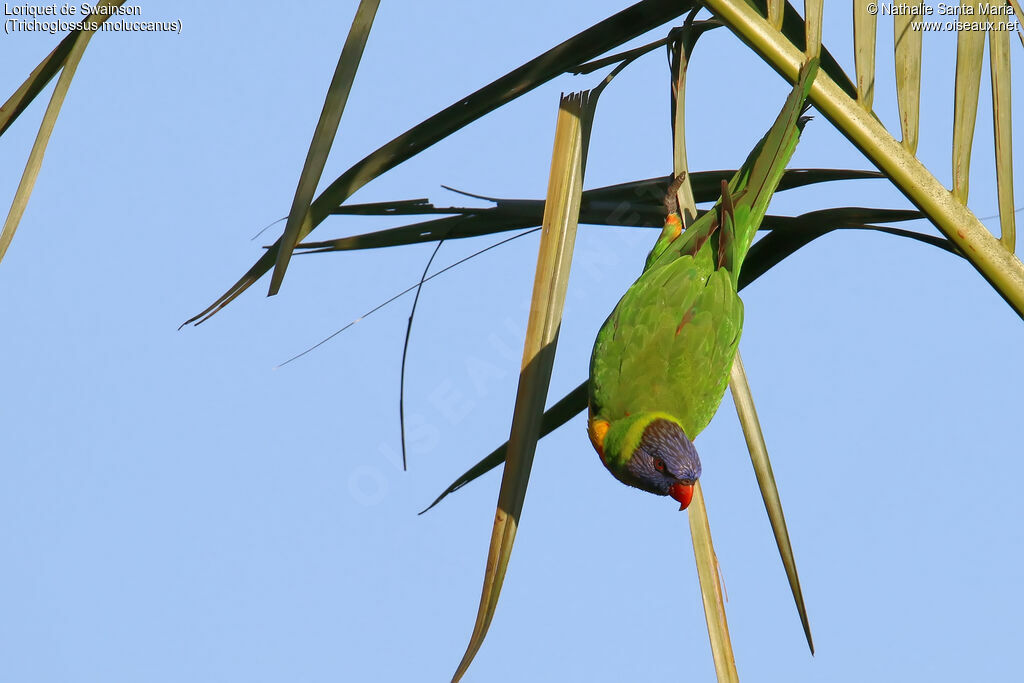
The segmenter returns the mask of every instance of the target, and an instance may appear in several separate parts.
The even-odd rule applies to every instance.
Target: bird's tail
[[[682,232],[682,226],[675,204],[676,181],[670,187],[667,204],[669,214],[661,235],[648,256],[645,270],[668,264],[683,255],[695,255],[718,232],[717,246],[718,265],[730,271],[735,285],[742,261],[764,216],[771,198],[795,149],[801,131],[808,118],[803,116],[807,96],[818,69],[818,58],[812,58],[802,67],[795,85],[776,121],[756,146],[727,185],[723,181],[723,196],[711,211],[705,214]]]
[[[772,196],[776,190],[797,144],[802,130],[809,117],[804,116],[806,99],[819,67],[819,60],[815,57],[804,64],[799,73],[797,81],[775,122],[751,153],[729,183],[728,190],[732,200],[733,224],[735,231],[732,241],[731,273],[737,278],[743,260],[763,219]],[[729,203],[720,201],[715,210],[720,211]]]

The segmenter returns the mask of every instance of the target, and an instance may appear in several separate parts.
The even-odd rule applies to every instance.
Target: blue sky
[[[268,299],[263,281],[200,328],[176,329],[223,291],[261,254],[253,233],[286,212],[355,5],[308,2],[286,14],[235,3],[144,6],[143,19],[181,19],[182,34],[103,34],[92,41],[61,113],[31,203],[0,270],[0,350],[6,361],[0,401],[0,643],[0,680],[29,682],[447,680],[462,654],[476,610],[499,478],[492,472],[422,517],[416,516],[453,478],[507,437],[537,245],[536,236],[516,240],[432,281],[423,292],[410,346],[407,391],[411,468],[400,471],[397,411],[399,363],[410,298],[395,303],[292,365],[273,368],[418,279],[432,246],[293,258],[281,295]],[[878,234],[829,235],[797,253],[745,291],[746,321],[741,347],[781,490],[817,647],[808,655],[729,397],[697,443],[740,674],[744,681],[1005,680],[1018,670],[1022,584],[1020,400],[1024,324],[966,262],[927,246]],[[540,444],[513,558],[494,625],[466,680],[713,680],[686,519],[668,501],[621,487],[598,464],[579,417]],[[382,4],[324,177],[326,181],[413,124],[622,7],[614,2]],[[462,203],[439,184],[493,196],[542,197],[547,181],[558,93],[594,86],[592,77],[560,78],[435,146],[356,193],[353,202],[429,196],[436,203]],[[790,87],[722,29],[702,39],[693,61],[687,98],[691,168],[734,168],[772,121]],[[671,164],[664,55],[658,51],[633,64],[601,97],[589,159],[587,187],[667,174]],[[551,390],[554,401],[584,378],[596,329],[641,267],[654,232],[582,226]],[[948,184],[954,35],[927,34],[920,157]],[[780,193],[771,212],[787,214],[840,205],[907,207],[897,191],[877,180]],[[45,106],[43,97],[0,140],[0,199],[8,207]],[[870,167],[820,116],[807,127],[793,166]],[[44,33],[0,38],[0,89],[9,94],[58,40]],[[983,82],[970,205],[981,217],[995,214],[987,77]],[[889,68],[891,28],[880,24],[877,114],[891,127],[897,122]],[[823,40],[852,74],[848,9],[829,5]],[[386,221],[336,217],[314,233],[326,239],[391,225]],[[483,240],[444,245],[439,267],[490,243]]]

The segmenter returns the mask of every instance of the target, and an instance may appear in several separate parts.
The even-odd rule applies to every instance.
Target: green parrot
[[[669,213],[661,235],[649,255],[643,273],[622,297],[598,333],[590,364],[588,434],[605,467],[621,482],[654,494],[672,496],[684,510],[693,496],[693,486],[701,474],[701,464],[692,440],[709,424],[724,395],[742,329],[744,307],[736,289],[740,267],[797,143],[806,118],[801,115],[819,64],[816,58],[805,63],[780,115],[728,184],[723,181],[720,202],[683,232],[675,200],[676,183],[669,190]]]

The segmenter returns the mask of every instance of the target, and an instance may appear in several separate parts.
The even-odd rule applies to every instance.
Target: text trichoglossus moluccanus
[[[743,304],[736,291],[739,269],[796,145],[805,120],[800,114],[819,66],[817,58],[805,63],[780,115],[724,189],[717,205],[683,232],[679,213],[671,207],[664,229],[648,257],[643,273],[622,297],[598,333],[590,365],[588,434],[604,465],[623,483],[655,494],[672,496],[686,509],[702,467],[692,440],[706,427],[717,410],[726,389],[743,324]],[[675,183],[669,192],[669,206],[674,207]]]

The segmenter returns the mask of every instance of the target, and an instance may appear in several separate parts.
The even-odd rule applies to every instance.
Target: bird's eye
[[[660,458],[655,458],[653,463],[655,468],[658,472],[664,472],[666,468],[665,462]]]

